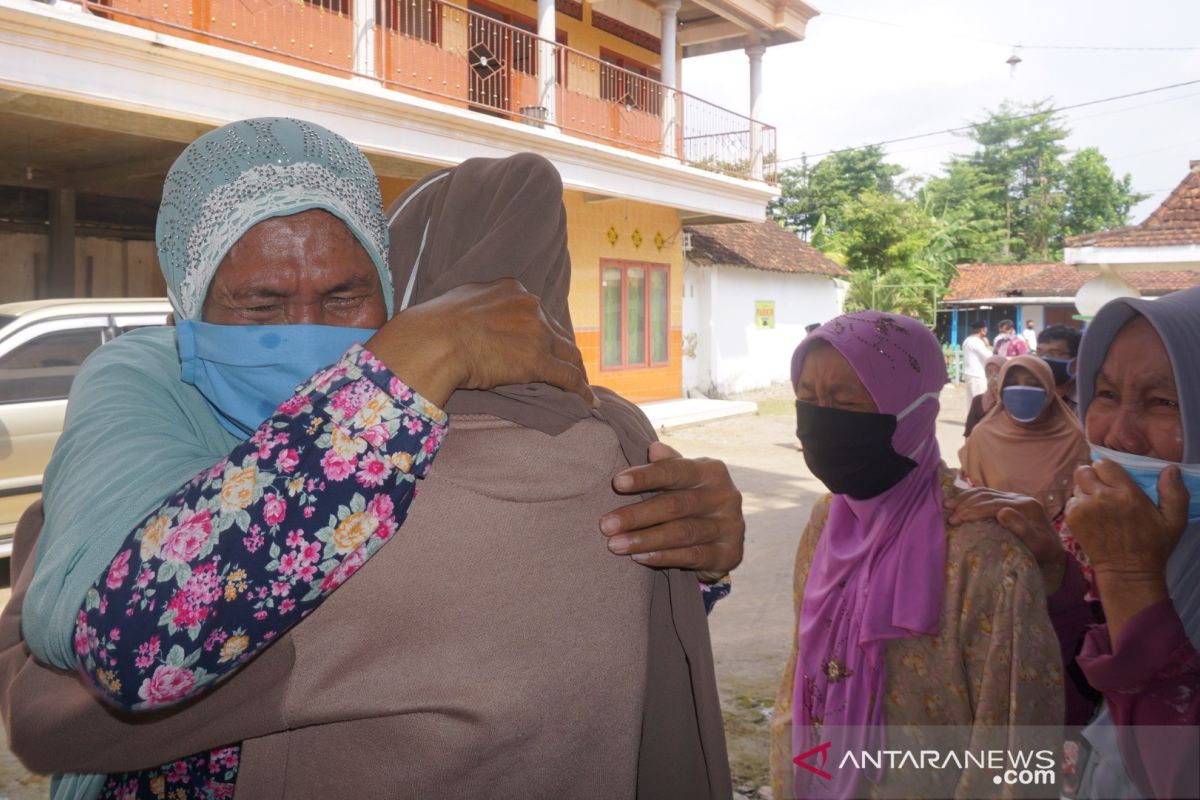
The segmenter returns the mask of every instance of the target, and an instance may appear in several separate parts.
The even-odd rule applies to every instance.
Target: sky
[[[777,128],[780,159],[952,128],[976,119],[1005,100],[1023,103],[1050,97],[1058,107],[1200,79],[1200,0],[927,0],[811,0],[821,14],[809,22],[805,41],[769,48],[765,56],[760,120]],[[1142,221],[1186,175],[1189,160],[1200,159],[1200,84],[1196,84],[1064,112],[1069,149],[1098,146],[1118,176],[1131,173],[1135,190],[1152,195],[1133,209],[1131,222]],[[749,105],[749,65],[741,50],[685,60],[681,71],[683,90],[745,115]],[[941,135],[887,146],[890,161],[904,165],[912,175],[933,175],[952,154],[971,152],[971,143],[962,136]],[[1186,50],[1041,49],[1037,46],[1092,48],[1195,48]],[[1022,60],[1013,71],[1005,61],[1015,52]]]

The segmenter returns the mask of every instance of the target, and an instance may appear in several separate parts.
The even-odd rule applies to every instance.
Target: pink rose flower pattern
[[[134,530],[88,593],[76,625],[74,644],[80,667],[104,698],[116,706],[132,710],[161,708],[192,697],[222,676],[242,666],[354,574],[402,525],[415,492],[415,480],[426,475],[446,430],[447,418],[396,378],[362,346],[354,346],[333,366],[320,371],[250,437],[167,499]],[[156,792],[182,790],[186,796],[231,797],[237,771],[240,743],[149,770],[108,777],[102,797],[156,797]],[[412,460],[408,473],[393,467],[396,459]]]

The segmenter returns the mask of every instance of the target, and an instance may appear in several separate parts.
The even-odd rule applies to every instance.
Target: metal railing
[[[501,15],[466,9],[440,0],[374,0],[374,20],[354,20],[352,0],[79,0],[92,14],[244,52],[267,55],[327,73],[372,78],[391,89],[538,126],[555,126],[572,135],[656,156],[674,157],[702,169],[774,183],[775,179],[775,129],[587,53],[537,37],[535,31]]]

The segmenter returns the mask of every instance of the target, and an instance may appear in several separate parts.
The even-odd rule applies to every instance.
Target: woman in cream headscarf
[[[1035,356],[1021,356],[1006,360],[998,377],[999,401],[974,429],[959,453],[962,476],[973,485],[1005,492],[1014,492],[1038,498],[1053,520],[1059,518],[1072,491],[1074,469],[1088,460],[1088,447],[1077,419],[1056,392],[1052,371],[1045,361]]]
[[[141,329],[121,337],[89,358],[76,379],[64,431],[45,474],[45,520],[23,612],[23,631],[33,655],[55,667],[82,672],[99,695],[126,709],[150,711],[191,698],[246,662],[321,602],[376,553],[403,522],[416,479],[425,474],[445,432],[445,416],[439,407],[464,373],[485,381],[507,378],[474,363],[482,351],[467,347],[443,363],[445,348],[462,344],[393,319],[387,236],[377,181],[364,156],[346,140],[309,122],[270,118],[235,123],[207,134],[188,147],[169,172],[157,228],[158,251],[175,313],[176,328]],[[229,787],[238,769],[236,751],[215,760],[203,755],[176,766],[174,780]],[[95,778],[56,784],[63,795],[94,795]],[[477,314],[466,326],[478,338],[500,343]],[[128,792],[128,785],[109,782],[103,794]],[[432,396],[426,399],[401,379],[402,373]],[[539,357],[518,368],[501,370],[520,377]],[[485,344],[493,361],[506,352]],[[544,328],[525,338],[544,340]]]
[[[993,355],[984,362],[984,371],[987,384],[984,392],[972,398],[965,423],[964,430],[964,437],[969,437],[975,427],[999,401],[999,385],[998,381],[1000,369],[1008,358],[1004,356],[997,356]]]

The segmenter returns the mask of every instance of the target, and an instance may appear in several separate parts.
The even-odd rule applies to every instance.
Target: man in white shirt
[[[1027,320],[1025,330],[1021,333],[1028,347],[1030,354],[1038,350],[1038,335],[1035,330],[1035,326],[1033,320]]]
[[[987,387],[984,365],[987,359],[993,354],[986,338],[987,330],[986,322],[977,319],[970,324],[971,334],[963,341],[963,350],[964,376],[968,391],[968,401],[985,392]]]

